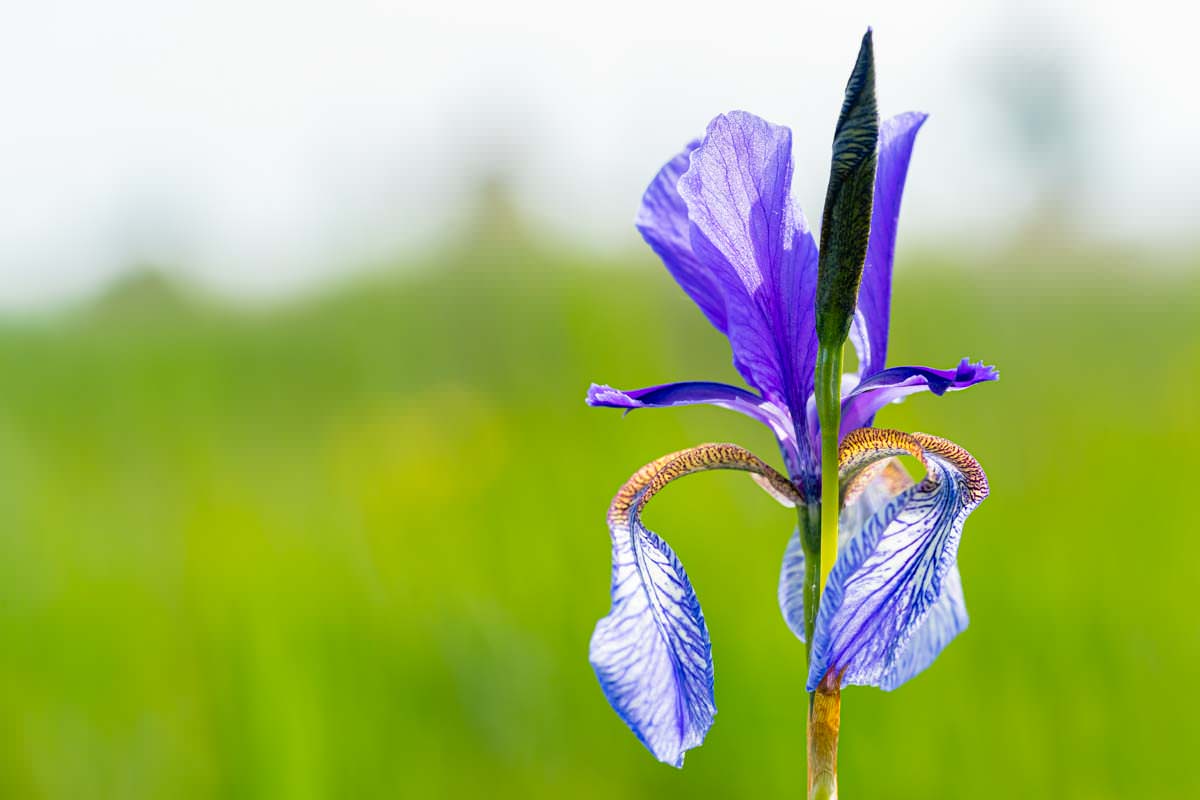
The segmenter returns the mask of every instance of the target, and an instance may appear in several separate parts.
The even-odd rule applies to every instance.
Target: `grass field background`
[[[679,772],[655,762],[607,706],[587,663],[587,638],[608,606],[609,542],[603,516],[612,493],[635,468],[666,451],[706,441],[736,441],[780,464],[766,430],[732,413],[702,408],[620,413],[583,405],[589,380],[630,387],[677,379],[736,380],[727,347],[647,251],[606,257],[482,233],[274,308],[238,309],[149,276],[134,277],[87,304],[49,317],[10,319],[0,329],[0,796],[13,798],[802,797],[804,649],[784,627],[774,598],[779,564],[793,519],[739,474],[710,472],[673,485],[646,515],[685,561],[713,633],[719,715],[707,741]],[[881,413],[877,424],[940,434],[968,448],[988,470],[993,494],[967,525],[960,558],[972,625],[931,668],[894,694],[853,688],[844,695],[841,782],[844,798],[1198,797],[1200,547],[1194,468],[1200,445],[1200,259],[1107,251],[1059,251],[1037,240],[992,251],[904,249],[898,266],[890,362],[949,367],[966,355],[999,365],[1002,381],[941,398],[921,395]]]

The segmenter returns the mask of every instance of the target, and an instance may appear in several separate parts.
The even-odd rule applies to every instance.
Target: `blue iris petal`
[[[798,528],[789,540],[786,547],[781,569],[778,590],[778,598],[781,611],[789,628],[800,641],[805,641],[804,597],[803,593],[805,570],[805,556]]]
[[[966,451],[943,440],[917,434],[917,438],[925,449],[926,479],[903,491],[877,511],[842,549],[830,575],[817,615],[807,686],[811,692],[829,670],[842,676],[842,684],[874,685],[891,691],[928,666],[952,638],[968,624],[955,562],[964,520],[987,495],[986,477]]]
[[[956,564],[951,566],[942,582],[941,592],[922,623],[915,628],[908,643],[899,652],[891,667],[884,675],[879,684],[886,690],[894,689],[930,666],[948,643],[967,627],[969,620],[964,601],[961,578]]]
[[[805,568],[805,558],[799,530],[796,528],[786,547],[781,569],[778,593],[780,608],[788,627],[801,641],[805,641],[803,584]],[[900,490],[911,485],[912,481],[905,473],[899,473],[900,477],[895,474],[880,475],[870,482],[853,502],[841,511],[839,522],[840,531],[860,531],[866,521]],[[841,537],[839,550],[844,550],[849,538]],[[900,478],[905,482],[899,486],[894,484]]]
[[[637,500],[620,519],[610,520],[613,539],[612,604],[609,615],[598,622],[590,645],[590,659],[602,687],[614,709],[658,760],[681,768],[685,751],[702,743],[715,715],[711,642],[696,594],[679,560],[665,541],[640,523]]]
[[[657,759],[680,768],[686,751],[701,744],[716,715],[713,687],[713,666],[709,634],[696,594],[678,558],[665,542],[641,523],[641,510],[653,495],[679,477],[711,469],[728,469],[748,472],[762,488],[788,506],[802,503],[804,498],[788,479],[745,449],[732,444],[706,444],[664,456],[640,468],[617,493],[609,509],[608,522],[613,544],[613,574],[610,613],[597,624],[590,645],[590,659],[603,690],[614,709]]]

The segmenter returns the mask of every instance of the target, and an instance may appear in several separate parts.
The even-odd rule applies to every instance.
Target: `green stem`
[[[821,525],[820,502],[813,501],[798,507],[798,511],[801,542],[805,554],[804,597],[804,623],[806,655],[810,656],[815,622],[819,605],[821,589],[819,579],[821,543]]]
[[[806,663],[810,663],[813,637],[821,590],[820,583],[821,522],[820,503],[815,500],[797,507],[801,543],[805,553],[804,596],[804,620]],[[809,770],[806,796],[813,793],[813,773],[811,768],[814,763],[813,752],[819,748],[817,741],[820,732],[814,727],[814,710],[817,697],[815,693],[809,693],[806,720],[806,748]]]
[[[800,511],[801,536],[806,558],[804,594],[806,646],[810,662],[814,628],[820,600],[838,551],[839,482],[838,465],[838,435],[840,424],[840,386],[842,369],[843,345],[829,346],[819,345],[814,381],[821,430],[821,493],[819,502],[809,502]],[[836,764],[837,744],[840,723],[840,701],[839,680],[827,674],[815,692],[809,694],[806,732],[808,773],[808,797],[812,800],[837,800]]]
[[[838,472],[838,435],[840,424],[840,387],[842,370],[843,344],[833,346],[821,344],[818,350],[815,378],[815,390],[818,414],[821,430],[821,507],[819,587],[822,592],[838,552],[839,479]]]
[[[806,744],[808,771],[807,796],[813,800],[836,800],[836,772],[837,718],[840,714],[840,697],[836,694],[831,698],[824,683],[816,692],[809,693],[806,720]],[[821,503],[810,502],[798,507],[801,542],[805,552],[804,596],[806,653],[810,662],[815,623],[821,594],[820,575],[820,556],[822,547],[821,526]]]

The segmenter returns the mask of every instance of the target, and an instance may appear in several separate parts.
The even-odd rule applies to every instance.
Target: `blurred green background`
[[[608,609],[609,539],[603,516],[612,493],[633,470],[662,452],[706,441],[735,440],[780,464],[766,430],[732,413],[702,408],[620,414],[584,406],[589,380],[628,387],[686,378],[736,380],[727,348],[648,251],[603,257],[523,236],[504,225],[476,225],[453,247],[411,256],[340,286],[264,310],[226,306],[145,272],[71,312],[9,320],[0,332],[0,796],[17,798],[356,797],[802,797],[804,653],[776,610],[776,578],[793,519],[738,473],[701,474],[671,487],[648,513],[648,523],[675,546],[695,582],[714,639],[719,715],[707,741],[680,772],[655,762],[609,708],[586,662],[591,628]],[[897,271],[891,362],[950,366],[966,355],[999,365],[1003,380],[948,397],[919,396],[882,412],[878,424],[940,434],[970,449],[988,470],[993,494],[968,523],[960,557],[972,625],[930,669],[895,693],[853,688],[844,694],[841,782],[844,797],[1198,797],[1200,778],[1191,759],[1197,743],[1200,557],[1192,464],[1200,446],[1200,287],[1197,257],[1057,249],[1043,236],[987,252],[903,247]]]

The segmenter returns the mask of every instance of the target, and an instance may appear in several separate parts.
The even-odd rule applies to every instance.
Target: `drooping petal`
[[[839,529],[846,532],[860,530],[869,518],[888,501],[913,483],[911,478],[895,458],[875,463],[869,473],[864,471],[861,477],[866,479],[861,487],[853,487],[851,495],[846,497],[839,517]],[[788,627],[801,641],[805,641],[804,598],[805,556],[798,528],[788,541],[781,568],[778,592],[780,608]],[[850,539],[844,536],[839,539],[839,551],[843,550]]]
[[[792,167],[790,131],[747,113],[735,111],[712,120],[702,144],[692,152],[690,166],[677,185],[692,224],[691,238],[693,254],[719,282],[725,295],[727,329],[737,369],[765,398],[786,405],[796,426],[804,426],[804,405],[811,391],[816,345],[813,317],[817,259],[816,245],[802,215],[794,207],[790,195]]]
[[[690,155],[700,144],[700,140],[694,140],[660,170],[645,192],[635,222],[644,239],[659,256],[675,280],[719,331],[726,333],[725,300],[723,290],[716,278],[696,257],[691,247],[690,224],[687,208],[678,191],[679,179],[688,168]]]
[[[871,230],[863,275],[858,297],[858,306],[850,337],[858,351],[860,376],[866,378],[884,369],[887,351],[893,264],[900,207],[913,145],[918,131],[927,118],[924,113],[908,112],[885,121],[880,125],[878,165],[875,183]]]
[[[805,641],[804,584],[806,560],[800,533],[798,527],[789,540],[785,549],[780,575],[778,590],[778,599],[781,612],[788,627],[801,642]]]
[[[959,568],[956,562],[949,569],[942,581],[941,592],[922,623],[915,627],[907,644],[899,653],[889,672],[884,677],[881,685],[886,691],[895,688],[929,667],[950,641],[969,626],[969,618],[965,605]]]
[[[875,685],[887,690],[895,688],[929,665],[940,651],[967,623],[960,587],[953,571],[964,521],[989,493],[986,477],[974,458],[960,447],[938,437],[876,429],[859,429],[846,436],[839,455],[846,483],[854,483],[855,474],[877,460],[901,454],[917,454],[926,468],[926,478],[885,503],[847,543],[836,561],[823,594],[815,626],[807,685],[811,692],[828,672],[841,676],[841,684]]]
[[[590,644],[590,660],[610,704],[658,760],[681,767],[685,751],[702,743],[716,712],[713,688],[713,665],[708,630],[695,593],[683,567],[668,544],[641,523],[641,513],[650,498],[675,478],[698,471],[721,468],[749,471],[781,495],[802,500],[788,480],[752,454],[736,445],[710,444],[668,455],[640,469],[618,492],[609,508],[608,521],[613,543],[612,605],[609,614],[597,624]]]
[[[928,667],[949,641],[966,628],[968,621],[958,567],[955,562],[943,582],[943,591],[923,622],[914,629],[910,642],[903,648],[895,668],[896,674],[910,677]],[[845,508],[841,514],[840,529],[848,533],[861,531],[871,517],[892,499],[913,485],[913,480],[895,458],[889,458],[869,465],[853,478],[848,473],[844,494]],[[848,535],[839,539],[843,549],[852,539]]]
[[[781,445],[789,471],[799,467],[799,451],[795,436],[795,427],[786,409],[743,388],[715,382],[692,381],[666,384],[628,391],[621,391],[605,385],[592,384],[588,390],[587,401],[591,406],[631,409],[656,408],[705,404],[733,410],[746,415],[770,427]]]
[[[884,370],[863,381],[843,398],[841,432],[843,436],[853,429],[871,425],[875,414],[883,407],[908,395],[924,391],[929,391],[939,396],[949,391],[961,390],[982,382],[997,380],[999,375],[995,367],[980,363],[970,363],[965,357],[956,369],[942,370],[918,366],[895,367]]]

